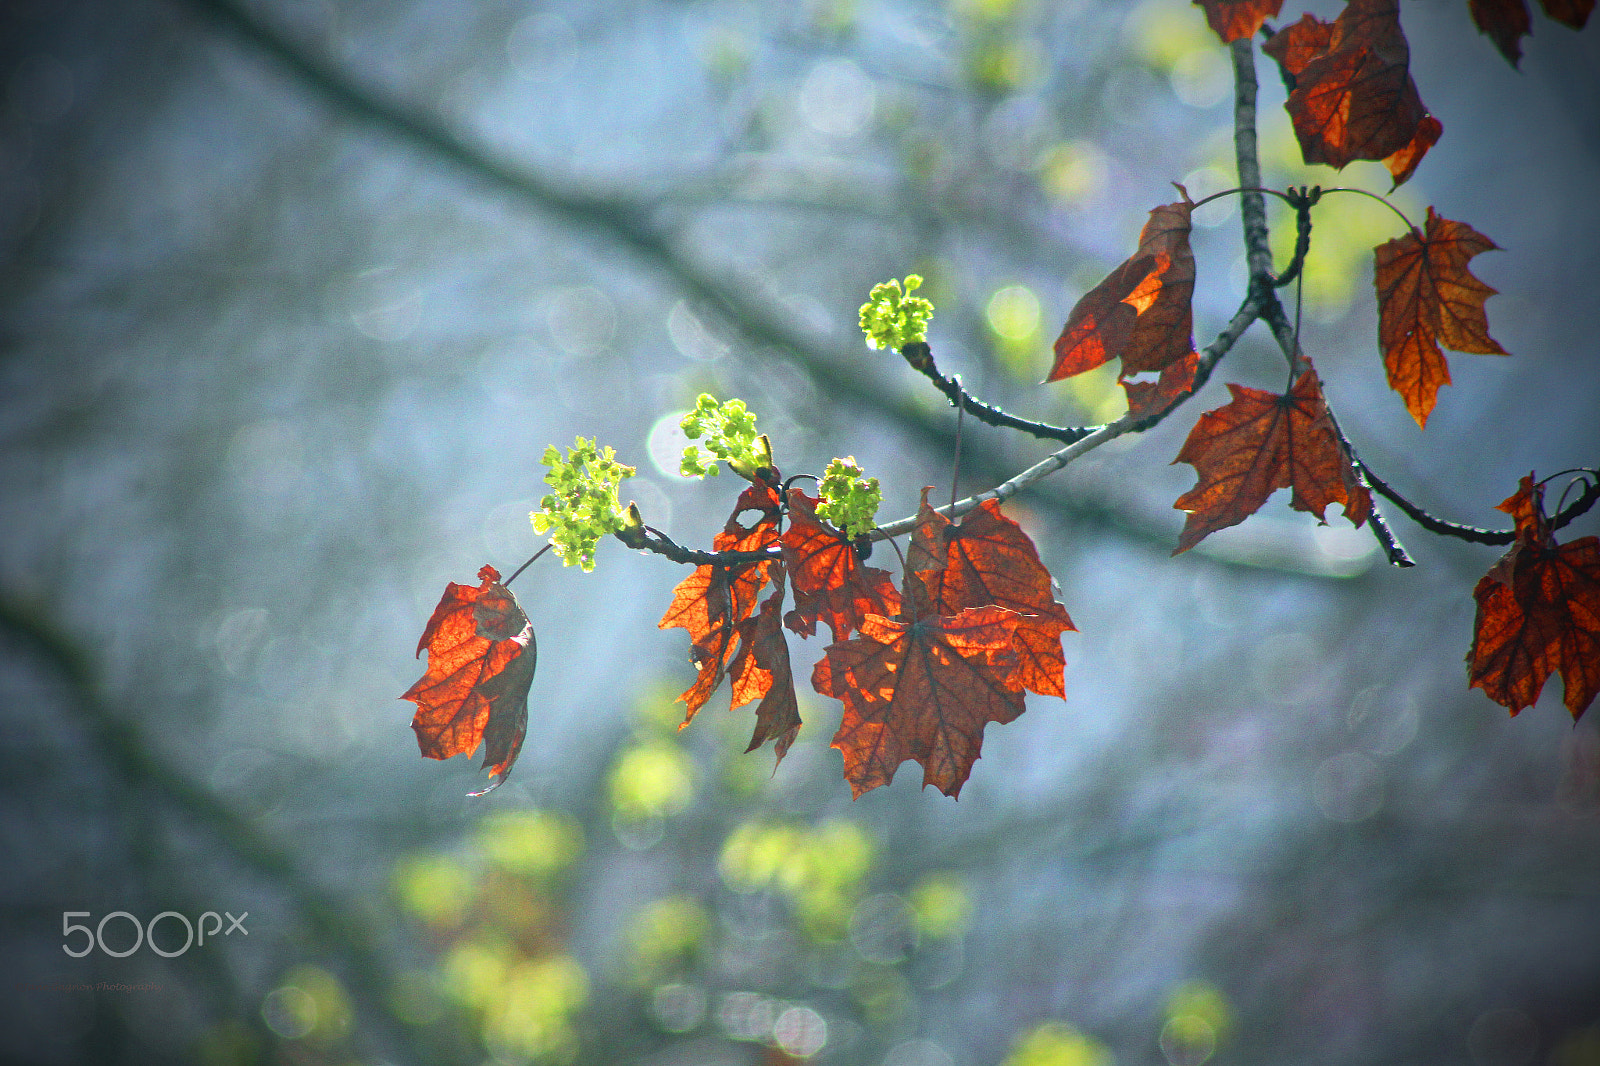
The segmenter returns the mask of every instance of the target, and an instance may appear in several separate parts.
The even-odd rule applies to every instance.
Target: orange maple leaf
[[[1350,0],[1333,24],[1323,24],[1310,15],[1275,35],[1264,47],[1293,79],[1294,88],[1285,104],[1307,163],[1324,163],[1339,169],[1358,159],[1385,161],[1397,187],[1411,176],[1424,153],[1442,134],[1442,124],[1430,116],[1409,73],[1409,47],[1400,26],[1397,0]]]
[[[1484,301],[1497,291],[1472,275],[1467,264],[1475,256],[1498,246],[1466,224],[1438,217],[1430,205],[1424,234],[1413,231],[1377,247],[1374,281],[1379,304],[1379,335],[1390,387],[1400,394],[1419,426],[1425,426],[1440,387],[1451,382],[1441,345],[1456,351],[1483,354],[1508,354],[1489,334]]]
[[[698,672],[695,684],[678,698],[686,703],[686,726],[719,686],[737,649],[740,624],[754,612],[758,597],[775,563],[775,559],[715,566],[700,565],[674,589],[674,599],[657,626],[663,629],[678,627],[687,629],[691,638],[690,657]],[[778,543],[779,500],[775,486],[763,481],[751,485],[742,492],[724,529],[712,539],[716,551],[759,551]],[[753,511],[759,515],[753,525],[746,527],[739,522],[740,515]]]
[[[955,524],[931,508],[924,488],[913,538],[914,553],[908,558],[908,568],[913,568],[929,612],[946,617],[967,608],[996,605],[1019,613],[1015,632],[1016,678],[1024,688],[1040,694],[1065,698],[1062,633],[1076,630],[1065,608],[1054,598],[1052,577],[1039,558],[1034,544],[1018,524],[1002,513],[998,502],[989,498]]]
[[[423,757],[438,759],[474,754],[481,742],[485,745],[484,767],[494,779],[488,787],[471,795],[482,795],[504,782],[521,749],[527,726],[527,696],[535,671],[538,650],[530,622],[493,567],[485,565],[480,571],[478,588],[449,582],[419,641],[417,655],[426,649],[429,656],[425,673],[401,698],[418,704],[412,723]]]
[[[1314,514],[1320,522],[1329,504],[1342,503],[1346,518],[1359,527],[1373,511],[1370,492],[1358,481],[1326,406],[1315,371],[1308,366],[1286,396],[1229,383],[1233,399],[1227,406],[1206,413],[1198,420],[1174,461],[1193,464],[1199,477],[1196,487],[1178,498],[1174,507],[1189,512],[1174,555],[1188,550],[1213,531],[1237,524],[1258,510],[1277,488],[1292,488],[1291,507]]]
[[[1516,538],[1512,547],[1478,583],[1474,591],[1477,608],[1473,642],[1468,654],[1470,686],[1481,688],[1491,699],[1507,707],[1513,716],[1534,703],[1551,672],[1559,672],[1565,687],[1565,705],[1576,721],[1600,693],[1600,538],[1590,535],[1563,545],[1556,542],[1543,511],[1543,487],[1530,476],[1522,477],[1518,491],[1498,507],[1515,518]]]
[[[1470,0],[1470,8],[1473,20],[1480,30],[1489,37],[1500,51],[1514,67],[1518,66],[1521,55],[1520,39],[1530,33],[1532,26],[1530,14],[1525,0]],[[1542,6],[1549,17],[1576,29],[1582,29],[1595,5],[1595,0],[1542,0]]]
[[[899,763],[912,758],[924,767],[924,787],[931,784],[955,798],[981,751],[982,733],[988,722],[1012,722],[1024,709],[1023,687],[1015,678],[1014,634],[1020,615],[998,606],[965,609],[953,616],[928,616],[912,621],[897,621],[878,615],[867,615],[856,638],[830,645],[814,669],[812,683],[816,691],[842,700],[844,713],[832,745],[844,755],[844,773],[855,797],[892,780]]]
[[[783,558],[794,593],[794,607],[784,618],[789,628],[806,637],[815,633],[818,620],[827,622],[835,641],[847,639],[868,612],[892,617],[900,611],[900,598],[887,571],[864,565],[849,537],[816,517],[817,500],[796,489],[789,490],[789,523],[781,538]]]
[[[1261,27],[1267,18],[1275,17],[1281,8],[1282,0],[1193,0],[1204,9],[1208,23],[1224,43],[1253,36]]]
[[[1045,381],[1053,381],[1089,371],[1117,357],[1123,361],[1119,379],[1142,372],[1159,373],[1194,350],[1192,334],[1192,298],[1195,281],[1195,265],[1189,241],[1193,205],[1181,185],[1182,202],[1155,207],[1141,233],[1138,251],[1075,304],[1054,347],[1056,359]]]

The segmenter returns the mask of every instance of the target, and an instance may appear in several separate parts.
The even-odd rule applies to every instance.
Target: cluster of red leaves
[[[1600,693],[1600,538],[1590,535],[1563,545],[1556,542],[1543,509],[1543,488],[1530,476],[1522,478],[1517,492],[1498,506],[1514,518],[1516,537],[1512,547],[1475,586],[1477,613],[1472,646],[1468,656],[1470,683],[1515,714],[1534,704],[1548,676],[1559,671],[1565,687],[1565,704],[1576,721]]]
[[[1531,33],[1532,23],[1526,0],[1468,0],[1471,16],[1481,32],[1488,36],[1515,67],[1521,56],[1520,38]],[[1259,31],[1267,19],[1275,17],[1281,8],[1282,0],[1192,0],[1203,8],[1209,24],[1225,43],[1251,37]],[[1582,29],[1595,5],[1595,0],[1539,0],[1547,16],[1574,29]],[[1305,58],[1300,58],[1294,73],[1304,66]]]
[[[746,489],[716,548],[743,551],[779,548],[769,559],[699,567],[678,586],[660,627],[687,629],[698,678],[684,696],[687,724],[727,675],[731,680],[730,708],[760,699],[750,751],[772,739],[780,762],[801,725],[787,645],[780,624],[802,636],[814,635],[821,621],[834,637],[812,674],[813,689],[844,703],[843,719],[831,745],[843,753],[844,774],[856,796],[891,781],[899,764],[909,758],[924,766],[924,783],[956,797],[980,754],[983,729],[990,722],[1009,722],[1023,712],[1024,689],[1055,696],[1065,695],[1060,633],[1073,628],[1029,537],[991,501],[954,524],[922,503],[900,590],[886,571],[863,564],[858,546],[816,514],[817,500],[794,488],[787,493],[787,509],[779,507],[776,471]],[[754,526],[739,525],[739,516],[753,509],[761,516]],[[755,611],[756,598],[768,580],[774,591]],[[783,615],[783,596],[792,587],[795,607]]]
[[[1284,395],[1230,383],[1231,402],[1200,416],[1174,461],[1194,465],[1199,481],[1173,505],[1188,514],[1174,555],[1190,549],[1211,532],[1245,521],[1278,489],[1291,489],[1290,506],[1323,519],[1328,506],[1338,504],[1357,527],[1373,516],[1373,501],[1330,411],[1311,361],[1301,357]],[[1542,513],[1539,490],[1526,478],[1520,491],[1501,507],[1516,518],[1516,544],[1475,590],[1480,612],[1470,659],[1472,683],[1515,712],[1533,703],[1550,672],[1562,673],[1568,709],[1577,717],[1600,692],[1600,541],[1593,537],[1557,546]],[[1133,418],[1160,416],[1193,390],[1198,359],[1192,340],[1191,300],[1196,275],[1189,243],[1191,205],[1186,193],[1181,202],[1154,208],[1136,250],[1074,306],[1058,339],[1048,382],[1084,372],[1117,358]],[[1309,161],[1346,162],[1351,158],[1388,158],[1399,182],[1408,176],[1421,152],[1394,168],[1394,112],[1422,112],[1408,74],[1393,0],[1353,0],[1331,26],[1308,17],[1273,36],[1266,47],[1299,82],[1289,105]],[[1430,206],[1425,226],[1375,248],[1375,285],[1379,306],[1379,340],[1389,382],[1419,425],[1424,426],[1450,373],[1440,346],[1463,352],[1507,354],[1490,335],[1484,302],[1496,291],[1471,274],[1469,261],[1495,244],[1467,224],[1442,218]],[[1198,0],[1224,41],[1254,33],[1279,5],[1272,0]],[[1324,108],[1316,139],[1303,117]],[[1131,373],[1157,373],[1155,382],[1127,380]],[[1013,649],[1026,647],[1027,637],[1012,635]],[[1335,143],[1362,147],[1334,154]],[[1335,81],[1343,98],[1330,104]],[[1375,95],[1388,84],[1388,103]],[[991,713],[1005,714],[1003,700]]]
[[[727,677],[732,709],[759,700],[750,751],[772,740],[780,762],[802,726],[784,628],[809,637],[825,622],[834,639],[812,673],[813,688],[845,704],[836,738],[854,795],[890,782],[900,762],[912,758],[924,767],[924,781],[955,797],[979,755],[985,725],[1013,720],[1023,711],[1023,692],[1064,695],[1061,634],[1074,628],[1030,539],[992,501],[955,523],[922,502],[899,590],[886,571],[864,565],[858,546],[816,515],[816,500],[795,489],[780,497],[776,472],[768,470],[745,490],[714,546],[720,552],[766,552],[766,557],[697,569],[678,586],[660,627],[688,630],[697,680],[683,695],[688,723]],[[1471,683],[1515,713],[1532,704],[1551,672],[1562,674],[1568,710],[1578,718],[1600,691],[1600,539],[1556,544],[1542,509],[1542,488],[1529,479],[1500,507],[1516,519],[1516,542],[1474,590],[1479,612],[1469,659]],[[1230,384],[1231,402],[1200,417],[1174,461],[1193,464],[1199,481],[1174,504],[1188,514],[1174,555],[1255,513],[1278,488],[1291,489],[1291,506],[1319,518],[1334,503],[1359,527],[1374,509],[1308,360],[1301,358],[1287,394]],[[1310,15],[1272,34],[1263,49],[1279,62],[1292,89],[1286,105],[1306,161],[1341,167],[1356,159],[1382,160],[1401,185],[1442,133],[1409,75],[1409,47],[1400,26],[1398,0],[1349,0],[1332,24]],[[1116,359],[1134,418],[1158,418],[1193,391],[1200,360],[1191,336],[1195,264],[1190,245],[1192,203],[1181,185],[1182,201],[1152,209],[1135,252],[1076,304],[1057,340],[1048,382],[1083,373]],[[484,566],[478,588],[449,583],[418,644],[430,652],[426,672],[402,697],[419,705],[412,722],[423,756],[441,759],[485,748],[492,789],[506,778],[523,742],[536,650],[531,624],[492,566]],[[1466,224],[1439,217],[1430,206],[1425,226],[1375,248],[1380,343],[1389,382],[1424,428],[1449,373],[1440,345],[1462,353],[1506,354],[1489,332],[1484,302],[1496,291],[1470,273],[1469,260],[1497,246]],[[1469,0],[1473,19],[1515,66],[1531,22],[1525,0]],[[1195,0],[1224,43],[1249,38],[1279,11],[1282,0]],[[1540,0],[1547,16],[1582,29],[1595,0]]]
[[[1260,508],[1277,488],[1293,489],[1292,506],[1321,518],[1329,504],[1342,504],[1346,516],[1358,526],[1371,514],[1371,496],[1358,478],[1324,401],[1317,376],[1308,361],[1285,396],[1231,384],[1232,403],[1202,416],[1175,460],[1195,465],[1200,482],[1174,504],[1189,514],[1176,551],[1185,551],[1211,532],[1240,522]],[[1119,357],[1131,414],[1137,418],[1159,415],[1192,390],[1199,358],[1192,341],[1192,296],[1196,274],[1189,242],[1191,205],[1186,194],[1181,202],[1155,207],[1141,235],[1138,250],[1076,304],[1055,344],[1056,360],[1046,381],[1075,375]],[[1128,373],[1157,372],[1155,382],[1127,381]]]
[[[485,745],[484,766],[493,779],[484,793],[504,782],[522,747],[527,725],[527,696],[535,671],[537,652],[531,623],[494,568],[486,565],[480,569],[478,588],[449,582],[423,633],[416,652],[429,651],[426,672],[401,698],[418,704],[412,723],[423,757],[438,759],[474,754],[481,743]]]

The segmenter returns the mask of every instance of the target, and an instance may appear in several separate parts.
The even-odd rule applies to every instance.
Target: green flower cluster
[[[877,478],[862,479],[862,470],[852,457],[834,458],[826,469],[820,484],[821,502],[816,510],[818,515],[852,538],[858,537],[876,528],[875,516],[880,505],[882,495]]]
[[[718,475],[718,460],[726,461],[732,471],[751,479],[757,469],[772,465],[770,446],[765,437],[758,435],[755,428],[756,418],[738,398],[722,403],[709,394],[700,394],[695,407],[679,422],[686,436],[692,441],[704,440],[705,455],[697,444],[691,444],[684,451],[680,464],[681,476],[696,478]]]
[[[926,340],[927,327],[934,310],[932,303],[925,298],[911,295],[924,281],[919,275],[910,274],[902,282],[894,279],[874,286],[870,291],[868,302],[861,306],[859,320],[869,348],[898,350],[908,343]]]
[[[622,481],[636,473],[635,468],[617,462],[612,447],[598,448],[596,441],[578,437],[563,461],[559,450],[553,445],[547,447],[541,461],[549,468],[544,480],[555,490],[541,499],[542,510],[531,513],[533,528],[539,535],[551,530],[551,543],[564,565],[578,565],[585,573],[593,570],[595,548],[601,538],[622,529],[629,521],[616,494]]]

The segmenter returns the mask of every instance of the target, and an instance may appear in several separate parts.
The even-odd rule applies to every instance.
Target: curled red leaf
[[[535,672],[537,653],[532,625],[493,567],[485,565],[479,572],[480,587],[449,583],[420,640],[416,654],[428,651],[427,671],[401,698],[418,704],[412,723],[423,757],[445,759],[460,754],[473,755],[481,742],[485,747],[484,766],[494,780],[478,796],[500,785],[507,777],[524,741],[527,722],[527,695]]]
[[[1145,372],[1159,373],[1194,350],[1192,331],[1192,298],[1195,281],[1195,265],[1190,243],[1192,205],[1182,187],[1183,201],[1154,208],[1141,233],[1138,251],[1075,304],[1054,347],[1056,359],[1045,381],[1053,381],[1090,371],[1114,358],[1121,358],[1123,376]]]
[[[1358,159],[1385,161],[1397,187],[1411,176],[1423,155],[1442,133],[1442,124],[1430,116],[1409,73],[1409,46],[1400,26],[1398,0],[1350,0],[1333,24],[1325,24],[1308,15],[1275,35],[1264,48],[1281,63],[1295,85],[1286,103],[1305,161],[1341,168]]]
[[[749,618],[777,560],[757,560],[724,566],[700,565],[674,589],[674,599],[658,624],[659,628],[685,627],[691,638],[690,660],[698,672],[694,685],[679,697],[686,705],[685,726],[719,687],[738,648],[740,624]],[[780,507],[776,488],[760,481],[743,490],[723,531],[712,538],[715,551],[762,551],[777,544]],[[757,516],[752,526],[741,525],[740,516],[752,512]]]
[[[1535,703],[1548,676],[1558,671],[1565,686],[1564,703],[1576,721],[1600,693],[1600,538],[1591,535],[1562,545],[1556,541],[1543,512],[1543,489],[1529,476],[1522,478],[1517,492],[1498,507],[1515,518],[1516,538],[1511,548],[1481,580],[1473,591],[1477,606],[1472,646],[1468,653],[1469,687],[1477,687],[1514,714]]]

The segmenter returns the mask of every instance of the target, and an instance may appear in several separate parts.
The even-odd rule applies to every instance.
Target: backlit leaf
[[[1054,598],[1052,577],[1039,559],[1035,545],[1019,525],[1001,512],[999,502],[989,498],[954,524],[927,504],[928,489],[924,489],[914,540],[927,563],[917,562],[916,576],[923,588],[930,613],[949,616],[971,607],[1000,606],[1018,613],[1014,647],[1017,659],[1017,678],[1024,688],[1044,695],[1065,697],[1062,633],[1076,630],[1064,607]]]
[[[1189,513],[1174,554],[1189,550],[1209,533],[1238,523],[1257,511],[1277,488],[1292,488],[1291,507],[1313,514],[1321,521],[1328,505],[1342,503],[1345,516],[1358,527],[1371,515],[1371,494],[1357,479],[1335,429],[1315,373],[1309,365],[1286,396],[1229,383],[1234,400],[1222,408],[1208,412],[1199,419],[1174,462],[1187,462],[1195,466],[1199,479],[1196,487],[1180,497],[1173,506]]]
[[[900,611],[900,598],[887,571],[862,564],[854,544],[840,531],[816,517],[817,500],[794,488],[789,491],[789,523],[781,538],[783,558],[794,594],[794,607],[784,619],[789,628],[806,637],[814,634],[819,620],[827,623],[835,641],[848,638],[868,612],[892,617]]]
[[[1020,616],[1001,607],[967,608],[952,617],[927,616],[911,622],[867,615],[856,638],[831,645],[813,671],[813,688],[844,703],[843,719],[832,743],[844,756],[844,774],[856,796],[891,782],[900,763],[911,758],[924,767],[924,787],[930,784],[952,797],[957,796],[981,750],[982,734],[988,722],[1012,722],[1024,709],[1023,690],[1015,675],[1014,632]]]
[[[1121,376],[1163,370],[1194,350],[1192,331],[1192,298],[1195,281],[1195,267],[1190,241],[1192,203],[1180,185],[1183,201],[1154,208],[1142,232],[1137,252],[1076,303],[1054,347],[1056,359],[1045,381],[1053,381],[1090,371],[1116,357],[1122,360]]]
[[[695,684],[679,697],[686,705],[685,725],[689,722],[720,685],[737,650],[740,624],[750,617],[776,559],[736,563],[724,566],[700,565],[674,589],[674,599],[658,625],[663,629],[678,627],[687,629],[691,638],[690,657],[698,672]],[[775,487],[760,480],[743,490],[723,531],[714,536],[713,544],[716,551],[757,551],[773,547],[778,541],[779,502]],[[739,517],[752,511],[758,516],[751,526],[742,525]]]
[[[1498,506],[1515,520],[1516,540],[1506,554],[1478,583],[1473,593],[1478,606],[1472,646],[1468,655],[1470,683],[1514,714],[1535,703],[1548,676],[1559,671],[1565,687],[1565,705],[1576,721],[1600,693],[1600,539],[1590,535],[1563,545],[1556,542],[1543,512],[1543,489],[1529,476],[1522,478],[1518,492]]]
[[[507,777],[524,741],[527,721],[527,696],[535,671],[537,652],[531,623],[494,568],[486,565],[479,571],[480,587],[449,583],[420,640],[416,654],[428,651],[427,671],[401,698],[418,704],[412,724],[423,757],[445,759],[460,754],[473,755],[481,743],[485,745],[484,766],[494,780],[477,796],[498,786]]]
[[[1418,426],[1425,426],[1440,387],[1451,382],[1441,345],[1463,353],[1508,354],[1489,334],[1484,301],[1497,291],[1473,276],[1467,265],[1473,257],[1497,246],[1467,224],[1438,217],[1430,206],[1424,234],[1413,231],[1377,247],[1374,281],[1379,303],[1379,335],[1390,386],[1401,395]]]
[[[1279,59],[1295,86],[1284,106],[1290,115],[1305,161],[1341,168],[1358,159],[1385,161],[1397,185],[1408,179],[1423,155],[1442,133],[1442,124],[1430,118],[1409,72],[1409,47],[1400,26],[1398,0],[1350,0],[1335,22],[1325,27],[1309,15],[1276,35],[1266,46],[1267,53]],[[1325,50],[1315,50],[1326,32]]]

